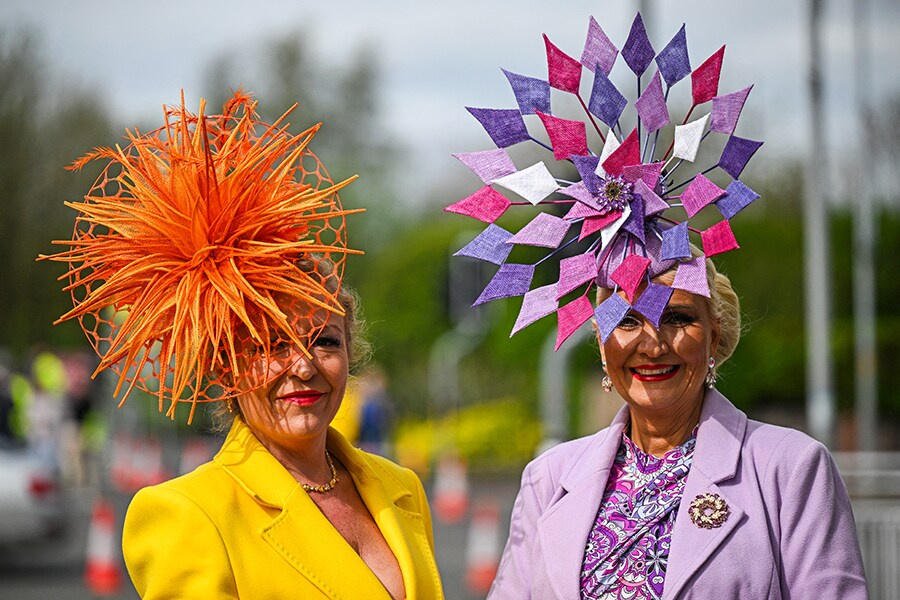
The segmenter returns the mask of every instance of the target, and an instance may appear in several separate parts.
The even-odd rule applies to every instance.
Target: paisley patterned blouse
[[[624,434],[612,467],[595,523],[588,537],[581,573],[581,595],[584,600],[617,599],[642,599],[659,600],[662,595],[673,527],[691,464],[696,438],[696,427],[689,439],[660,458],[644,453]]]

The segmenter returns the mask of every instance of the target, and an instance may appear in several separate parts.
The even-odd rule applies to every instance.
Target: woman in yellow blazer
[[[327,598],[386,600],[392,597],[360,556],[327,519],[293,477],[257,439],[242,420],[236,419],[218,456],[189,475],[138,492],[129,508],[123,540],[126,562],[138,593],[145,599],[182,598],[246,598],[250,599]],[[326,440],[330,452],[349,472],[350,478],[398,562],[407,599],[433,599],[442,597],[439,577],[433,558],[432,530],[429,509],[417,475],[385,459],[353,448],[337,431],[330,429]]]
[[[111,161],[81,203],[72,204],[80,213],[70,249],[48,258],[68,262],[74,307],[63,319],[77,317],[102,359],[99,369],[114,368],[127,389],[156,390],[161,411],[166,399],[173,419],[180,404],[219,400],[231,422],[226,442],[213,461],[178,479],[138,492],[127,513],[123,537],[125,561],[138,592],[145,600],[246,598],[251,599],[435,600],[443,597],[434,558],[430,515],[421,483],[411,471],[354,448],[330,426],[345,394],[355,327],[355,299],[340,285],[346,256],[345,217],[336,192],[352,178],[334,185],[308,146],[318,125],[296,136],[287,131],[287,113],[272,125],[259,120],[250,94],[239,91],[224,106],[222,115],[206,116],[204,101],[195,115],[182,106],[165,108],[166,126],[147,134],[129,133],[129,146],[98,149],[77,162],[77,167],[99,157]]]

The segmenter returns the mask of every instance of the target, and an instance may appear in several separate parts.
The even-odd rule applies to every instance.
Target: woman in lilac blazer
[[[489,595],[489,600],[629,598],[694,599],[855,599],[868,597],[850,501],[833,461],[823,445],[799,431],[751,421],[714,388],[716,368],[732,354],[740,334],[739,304],[728,279],[706,260],[710,299],[675,288],[657,328],[638,312],[630,311],[601,345],[607,391],[613,386],[626,402],[610,426],[593,435],[559,445],[534,460],[524,472],[498,574]],[[673,269],[651,279],[656,284],[672,285]]]

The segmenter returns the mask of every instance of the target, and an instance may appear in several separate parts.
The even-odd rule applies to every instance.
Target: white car
[[[25,448],[5,445],[0,442],[0,544],[5,545],[45,538],[59,532],[64,524],[64,517],[58,478],[54,471],[43,464]]]

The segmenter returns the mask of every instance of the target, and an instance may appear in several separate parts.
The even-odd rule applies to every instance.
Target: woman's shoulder
[[[595,459],[599,458],[605,443],[610,441],[610,436],[616,436],[621,434],[621,427],[616,428],[611,426],[592,434],[553,445],[542,452],[527,465],[523,474],[523,479],[528,479],[534,482],[545,480],[554,486],[567,473],[578,467],[585,459],[596,467]]]
[[[806,452],[828,451],[823,444],[806,433],[794,428],[748,419],[745,437],[745,447],[751,450],[768,454],[772,453],[796,455]]]
[[[220,466],[212,460],[199,466],[190,472],[155,485],[145,487],[139,490],[132,501],[133,505],[137,505],[152,498],[159,500],[165,498],[181,498],[199,504],[203,504],[206,498],[217,497],[221,491],[230,485],[230,479]]]
[[[750,465],[767,481],[775,480],[786,481],[797,475],[817,471],[836,473],[834,461],[827,447],[818,440],[799,430],[789,427],[771,424],[753,420],[748,421],[742,452],[745,464]]]

